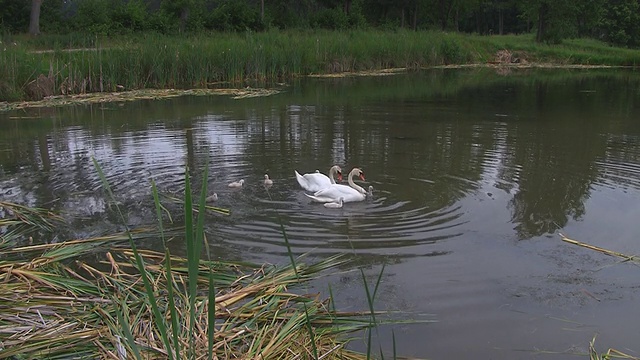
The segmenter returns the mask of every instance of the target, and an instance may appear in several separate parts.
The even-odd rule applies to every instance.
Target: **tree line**
[[[416,30],[426,29],[484,34],[535,33],[537,41],[553,43],[572,37],[592,37],[622,46],[635,47],[640,46],[640,0],[378,0],[0,0],[0,30],[6,33],[62,33],[79,32],[100,35],[115,35],[145,31],[151,31],[165,34],[208,31],[263,31],[271,28],[284,29],[326,29],[341,30],[361,28],[375,28],[389,30],[405,28]]]

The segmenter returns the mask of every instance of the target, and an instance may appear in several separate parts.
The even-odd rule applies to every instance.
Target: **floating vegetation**
[[[594,336],[589,345],[589,360],[600,360],[621,359],[636,360],[640,360],[640,357],[633,356],[617,350],[609,348],[606,353],[602,354],[598,353],[595,347],[595,341],[596,337]]]
[[[149,89],[107,93],[90,93],[74,95],[66,95],[51,96],[38,101],[8,102],[0,102],[0,111],[4,111],[28,108],[47,107],[73,105],[78,105],[115,102],[125,102],[139,100],[151,100],[164,99],[188,95],[197,96],[220,95],[230,96],[234,99],[240,99],[253,97],[270,96],[281,92],[276,89],[242,88],[244,89],[191,89],[187,90],[171,89]]]

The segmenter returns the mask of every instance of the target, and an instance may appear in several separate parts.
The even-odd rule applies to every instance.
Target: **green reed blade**
[[[304,311],[305,317],[305,324],[311,340],[312,349],[313,353],[313,358],[317,360],[318,358],[318,350],[316,344],[316,340],[315,335],[313,329],[311,325],[311,321],[309,315],[308,309],[306,303],[303,302]]]
[[[174,295],[174,285],[171,264],[171,259],[169,250],[167,246],[163,230],[162,209],[166,210],[161,204],[159,198],[157,188],[154,180],[151,179],[153,197],[158,219],[158,225],[160,230],[161,238],[165,248],[165,265],[167,281],[167,285],[168,307],[171,315],[173,344],[173,350],[177,359],[179,359],[181,354],[180,345],[178,315]],[[167,350],[170,354],[172,351],[170,345],[166,343]],[[171,218],[167,210],[170,220]]]
[[[171,314],[172,329],[173,343],[176,359],[180,358],[181,351],[180,346],[180,339],[179,334],[180,326],[178,322],[179,318],[175,301],[174,292],[174,284],[172,271],[171,264],[171,259],[169,249],[165,246],[165,263],[167,282],[166,287],[167,285],[168,306]],[[171,353],[171,350],[167,343],[167,351]]]
[[[275,211],[278,222],[285,244],[290,261],[291,264],[295,273],[296,277],[298,277],[298,274],[297,267],[295,259],[293,255],[292,249],[281,217],[278,211]],[[273,200],[270,193],[268,189],[266,189],[268,195],[270,200]]]
[[[165,345],[169,346],[167,331],[165,321],[159,310],[154,292],[149,277],[151,276],[147,271],[143,259],[138,251],[130,230],[121,211],[119,206],[116,203],[116,208],[127,234],[131,248],[133,252],[137,267],[141,275],[146,293],[154,316],[156,320],[156,324]],[[104,187],[114,203],[115,203],[115,197],[107,180],[101,168],[96,159],[92,157],[93,163],[98,172],[98,174]],[[174,359],[173,354],[168,350],[169,359]]]
[[[123,312],[124,311],[128,312],[128,307],[126,301],[121,301],[121,307],[116,307],[115,311],[116,311],[118,322],[122,325],[121,329],[128,342],[130,348],[134,354],[135,358],[138,360],[142,360],[138,347],[131,332],[129,323],[126,316],[123,315]],[[124,309],[121,312],[120,309]]]
[[[392,330],[392,344],[393,356],[393,360],[396,360],[397,358],[396,345],[396,341],[395,332],[393,328]]]
[[[154,180],[152,179],[151,178],[152,194],[156,210],[156,214],[158,219],[158,225],[160,232],[160,236],[165,247],[166,247],[166,243],[165,239],[164,232],[162,217],[162,208],[163,208],[160,202],[156,185]]]
[[[213,359],[214,357],[213,349],[215,337],[215,298],[216,300],[215,291],[215,286],[214,282],[213,269],[211,268],[209,269],[208,304],[208,310],[207,308],[208,316],[208,359]]]
[[[377,294],[382,277],[383,274],[386,266],[386,262],[385,264],[383,261],[382,268],[379,273],[378,276],[375,287],[374,288],[372,300],[374,300]]]

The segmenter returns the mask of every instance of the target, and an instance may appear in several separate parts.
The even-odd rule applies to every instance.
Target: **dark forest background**
[[[6,34],[29,33],[36,35],[41,33],[62,34],[77,32],[111,36],[139,32],[153,32],[168,34],[214,31],[228,32],[261,31],[272,29],[323,29],[342,30],[368,28],[391,30],[404,28],[416,30],[431,30],[483,34],[511,34],[534,33],[538,42],[557,43],[566,38],[593,38],[621,46],[636,47],[640,44],[640,0],[367,0],[0,0],[0,30]]]

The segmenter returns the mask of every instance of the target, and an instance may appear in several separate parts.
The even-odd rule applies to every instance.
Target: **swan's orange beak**
[[[343,179],[342,174],[343,173],[339,172],[337,174],[338,181],[341,182]]]
[[[365,178],[364,173],[360,173],[359,178],[361,179],[359,180],[366,181]]]

